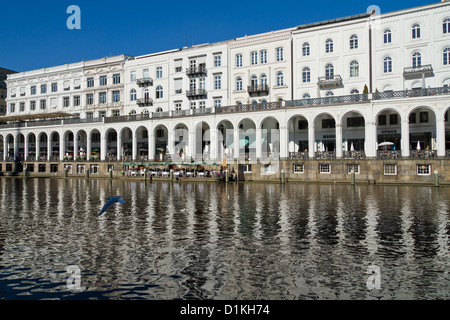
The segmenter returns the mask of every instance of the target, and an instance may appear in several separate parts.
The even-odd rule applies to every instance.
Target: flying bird
[[[98,214],[97,217],[104,213],[107,209],[117,202],[121,203],[122,204],[126,202],[126,201],[122,199],[121,200],[122,196],[117,196],[113,197],[110,197],[109,200],[104,206]]]

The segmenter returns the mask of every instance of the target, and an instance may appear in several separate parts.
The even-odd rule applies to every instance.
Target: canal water
[[[270,299],[274,300],[405,299],[450,299],[450,188],[440,187],[316,184],[261,184],[183,183],[70,179],[40,179],[0,178],[0,299],[143,299],[147,300],[188,299]],[[114,205],[98,218],[98,213],[110,196],[122,195],[127,203]]]

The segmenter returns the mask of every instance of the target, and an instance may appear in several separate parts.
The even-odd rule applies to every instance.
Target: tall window
[[[357,49],[358,47],[358,39],[357,35],[352,35],[350,38],[350,49]]]
[[[443,65],[450,65],[450,47],[448,47],[443,50]]]
[[[257,87],[258,83],[258,80],[256,75],[252,75],[251,78],[251,86],[253,87]]]
[[[333,52],[333,40],[331,39],[327,39],[326,42],[326,53],[330,53]]]
[[[144,69],[143,72],[143,78],[145,79],[149,79],[150,75],[149,74],[149,69]]]
[[[239,76],[236,80],[236,91],[240,91],[243,90],[243,84],[241,76],[240,78]]]
[[[251,63],[252,65],[256,65],[258,62],[257,63],[258,56],[256,50],[255,52],[251,52]]]
[[[57,83],[52,83],[51,86],[51,91],[53,92],[57,92],[58,91],[58,87]]]
[[[220,90],[221,88],[221,75],[215,75],[214,78],[214,89],[216,90]]]
[[[282,61],[284,60],[283,53],[283,48],[281,47],[277,48],[276,49],[276,61]]]
[[[130,81],[132,82],[136,82],[136,73],[135,71],[131,71],[130,76]]]
[[[103,103],[102,104],[107,102],[107,99],[106,92],[103,92],[99,93],[99,103]]]
[[[136,101],[137,97],[136,91],[135,89],[131,89],[130,94],[130,100],[132,101]]]
[[[282,72],[278,72],[277,75],[276,82],[277,80],[277,86],[283,86],[284,84],[284,74]]]
[[[120,91],[114,91],[112,92],[113,102],[120,102]]]
[[[302,79],[303,83],[309,83],[311,81],[311,77],[310,68],[308,67],[304,67],[302,73]]]
[[[327,79],[333,78],[334,76],[334,66],[331,64],[327,64],[325,68],[325,75]]]
[[[384,58],[384,73],[391,73],[392,71],[392,58],[388,56]]]
[[[359,65],[358,61],[355,60],[350,63],[350,77],[359,77]]]
[[[87,94],[86,97],[86,104],[88,105],[92,105],[94,102],[94,98],[93,94]]]
[[[40,89],[41,93],[41,94],[45,94],[47,91],[47,87],[44,83],[42,86],[41,84],[41,91]]]
[[[162,98],[163,98],[163,90],[162,86],[158,86],[156,89],[156,97],[157,99]]]
[[[308,42],[305,42],[302,47],[302,55],[305,56],[309,56],[310,54],[310,46]]]
[[[267,75],[263,74],[262,76],[261,74],[260,81],[262,83],[260,83],[263,88],[267,86]]]
[[[156,68],[156,78],[162,78],[163,76],[163,74],[162,67],[160,66]]]
[[[236,54],[236,67],[242,67],[242,54]]]
[[[419,52],[415,52],[412,56],[412,66],[415,67],[420,67],[421,65],[421,54]]]
[[[261,50],[260,53],[260,63],[263,64],[267,63],[267,50]]]
[[[217,54],[215,55],[214,56],[214,67],[220,67],[221,65],[221,55]]]
[[[107,76],[103,75],[105,76],[100,76],[100,86],[106,86],[107,84]]]
[[[384,43],[387,44],[392,42],[392,33],[390,29],[386,29],[385,31],[384,29]]]
[[[417,39],[421,37],[421,30],[420,25],[416,23],[412,27],[412,37],[413,39]]]
[[[446,18],[443,22],[443,33],[446,34],[450,34],[450,18]]]
[[[114,74],[113,77],[113,84],[120,84],[120,74]]]

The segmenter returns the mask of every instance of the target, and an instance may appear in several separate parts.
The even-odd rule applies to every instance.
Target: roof
[[[0,80],[5,80],[7,79],[7,75],[9,74],[18,73],[16,72],[8,69],[2,68],[0,67]]]
[[[20,121],[40,119],[51,119],[67,117],[72,117],[76,115],[70,113],[64,112],[52,112],[50,113],[32,114],[24,115],[10,116],[6,116],[0,117],[0,122],[16,121]]]
[[[309,28],[319,26],[342,22],[370,17],[371,13],[364,13],[362,14],[354,15],[341,18],[332,19],[313,23],[305,24],[297,26],[297,30]]]

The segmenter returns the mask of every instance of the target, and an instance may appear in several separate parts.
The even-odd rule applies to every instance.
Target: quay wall
[[[227,168],[229,181],[252,182],[322,183],[408,184],[441,185],[450,185],[450,160],[445,158],[439,159],[314,159],[295,160],[228,162],[226,167],[222,166],[204,164],[200,166],[178,165],[152,165],[141,163],[124,166],[123,162],[72,162],[68,161],[56,162],[0,162],[0,176],[54,177],[62,178],[67,177],[111,178],[116,179],[121,178],[144,179],[144,175],[140,175],[145,169],[149,169],[147,177],[151,176],[150,172],[156,169],[168,171],[172,167],[174,172],[183,169],[194,172],[192,177],[182,176],[180,180],[220,180],[217,174],[213,177],[204,177],[197,174],[203,170],[221,172],[222,180],[225,180],[225,172]],[[155,179],[170,180],[170,174],[165,176],[151,177]],[[177,175],[173,175],[173,180],[177,179]],[[136,176],[130,172],[137,172]]]

